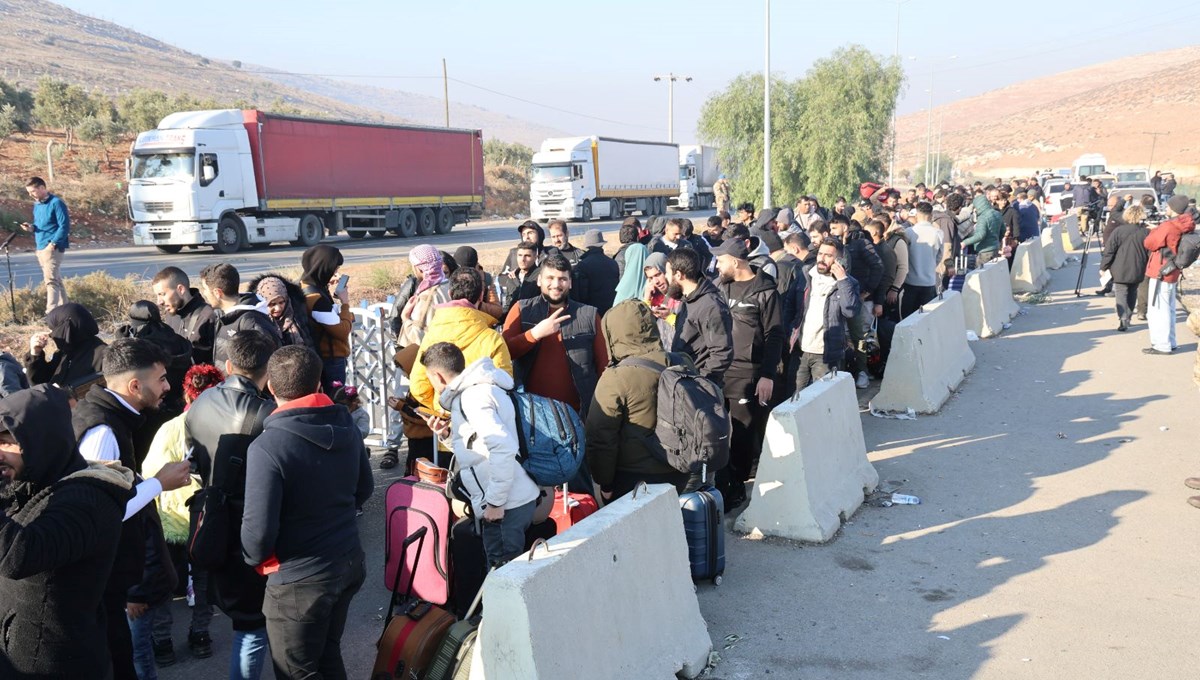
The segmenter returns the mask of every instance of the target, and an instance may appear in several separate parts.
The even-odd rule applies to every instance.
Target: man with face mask
[[[569,262],[560,255],[551,254],[540,266],[538,280],[540,293],[538,297],[518,301],[510,310],[503,326],[503,335],[513,361],[517,378],[529,392],[567,403],[585,416],[590,405],[598,378],[608,364],[608,353],[600,323],[600,317],[594,307],[570,300],[571,270]]]
[[[0,567],[0,600],[5,611],[4,634],[0,640],[0,678],[106,678],[112,665],[105,637],[106,621],[101,609],[102,596],[117,553],[127,501],[132,497],[133,472],[121,466],[86,461],[79,455],[71,428],[71,411],[66,393],[49,386],[37,386],[0,400],[0,533],[0,555],[6,556]],[[123,618],[114,623],[125,626]]]

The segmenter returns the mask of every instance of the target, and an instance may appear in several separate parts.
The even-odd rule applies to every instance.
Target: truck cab
[[[593,204],[597,196],[591,141],[588,137],[548,140],[539,151],[533,155],[531,183],[531,219],[544,221],[554,219],[572,220],[577,219],[588,220],[595,214],[607,215],[607,209],[600,214]]]
[[[133,145],[127,167],[129,216],[133,224],[134,245],[154,245],[167,252],[177,252],[185,245],[194,246],[219,242],[218,226],[223,216],[258,204],[249,141],[240,110],[182,112],[166,117],[156,129],[140,133]]]

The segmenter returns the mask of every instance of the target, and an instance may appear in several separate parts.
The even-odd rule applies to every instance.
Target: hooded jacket
[[[1160,279],[1166,283],[1177,283],[1182,273],[1178,268],[1165,276],[1160,273],[1164,263],[1164,258],[1159,249],[1168,248],[1173,255],[1178,253],[1180,240],[1184,234],[1194,231],[1195,227],[1194,219],[1190,213],[1184,213],[1164,222],[1151,230],[1144,240],[1144,246],[1149,252],[1149,259],[1145,270],[1147,278]]]
[[[266,419],[264,429],[248,449],[246,488],[255,490],[246,496],[241,536],[244,559],[251,566],[263,565],[275,557],[280,569],[268,576],[268,585],[289,583],[322,573],[336,573],[337,563],[362,553],[355,511],[371,496],[374,484],[367,451],[349,412],[322,394],[313,394],[281,405]]]
[[[733,297],[733,282],[722,282],[720,289],[727,303],[732,321],[731,331],[733,351],[733,359],[724,381],[727,399],[737,399],[752,394],[756,380],[761,378],[774,379],[781,359],[784,341],[780,318],[781,305],[774,280],[763,271],[759,271],[749,285],[741,299]]]
[[[417,356],[421,356],[430,346],[439,342],[449,342],[462,350],[467,366],[484,357],[490,358],[494,368],[513,376],[513,365],[509,350],[501,334],[494,327],[499,321],[461,300],[441,305],[436,309],[421,341]],[[429,408],[440,407],[433,387],[429,381],[425,366],[419,361],[415,361],[410,376],[410,393],[417,402]]]
[[[702,276],[695,289],[683,298],[681,307],[676,315],[675,328],[676,332],[672,345],[672,352],[687,354],[693,361],[702,376],[723,387],[725,374],[733,360],[732,319],[727,302],[713,283]]]
[[[282,339],[276,324],[270,319],[266,302],[254,293],[245,293],[239,296],[237,305],[226,311],[218,311],[213,345],[214,363],[220,370],[224,371],[225,362],[228,358],[228,342],[238,331],[254,331],[259,332],[273,339],[277,346],[281,345]]]
[[[257,293],[259,285],[269,279],[279,281],[286,291],[288,303],[282,319],[277,320],[267,314],[279,331],[283,346],[300,344],[316,350],[316,344],[306,297],[301,287],[279,274],[269,273],[255,278],[250,282],[248,290]]]
[[[127,501],[132,497],[133,473],[119,465],[89,464],[79,455],[70,425],[70,408],[65,392],[37,386],[0,400],[0,428],[10,431],[23,450],[24,466],[21,477],[0,491],[0,591],[0,677],[47,680],[92,678],[111,666],[101,601],[116,552]]]
[[[468,494],[476,517],[482,516],[483,505],[513,509],[529,504],[540,497],[540,489],[520,465],[517,457],[519,446],[516,428],[516,413],[509,392],[515,384],[510,373],[496,366],[490,357],[484,356],[468,363],[464,371],[450,383],[440,397],[439,407],[451,414],[451,446],[459,472],[459,481]]]
[[[985,196],[981,194],[975,197],[972,202],[976,215],[973,233],[962,241],[962,246],[974,246],[977,254],[998,252],[1000,245],[1000,239],[1004,230],[1003,220],[1000,214]]]
[[[182,384],[187,371],[193,365],[193,349],[190,342],[181,336],[162,320],[158,307],[152,302],[143,300],[132,303],[128,312],[129,321],[118,328],[118,336],[123,337],[144,339],[162,349],[170,359],[167,368],[168,381],[172,388],[164,397],[163,407],[167,412],[180,413],[184,407]]]
[[[99,328],[92,314],[83,306],[77,303],[67,303],[56,308],[46,315],[44,323],[50,330],[49,334],[56,344],[57,350],[53,357],[47,360],[45,354],[26,354],[24,363],[29,380],[34,385],[46,383],[55,384],[65,388],[73,389],[101,377],[103,355],[107,345],[98,337]]]
[[[581,303],[595,307],[602,316],[613,306],[617,287],[621,278],[620,267],[616,261],[606,255],[601,247],[594,246],[586,249],[579,261],[573,268],[573,276],[571,297]]]
[[[865,230],[848,228],[844,241],[846,258],[849,264],[847,271],[849,275],[859,281],[862,291],[868,293],[868,299],[872,299],[878,287],[883,274],[883,263],[874,246],[870,237]]]
[[[655,431],[657,423],[657,390],[660,373],[646,367],[612,365],[601,377],[597,385],[594,400],[585,422],[586,458],[594,481],[602,487],[610,486],[617,472],[638,475],[669,475],[678,472],[663,461],[665,457]],[[625,358],[638,357],[666,366],[670,360],[662,347],[656,319],[648,307],[635,301],[626,301],[614,307],[602,321],[609,354],[615,365]],[[690,366],[691,360],[685,356],[674,355]]]
[[[7,352],[0,352],[0,398],[9,396],[14,393],[23,389],[28,389],[30,386],[22,365],[15,357]]]
[[[192,344],[193,364],[213,363],[213,343],[217,320],[216,314],[212,307],[205,302],[198,289],[190,288],[191,298],[177,314],[168,314],[164,320],[173,330]]]
[[[1150,254],[1143,243],[1151,232],[1142,224],[1119,223],[1106,238],[1099,270],[1108,270],[1114,283],[1129,285],[1140,284],[1145,278]]]

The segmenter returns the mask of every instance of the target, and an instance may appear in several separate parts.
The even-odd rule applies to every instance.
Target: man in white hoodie
[[[425,416],[431,430],[451,446],[459,471],[459,480],[469,495],[475,516],[482,520],[481,534],[489,565],[500,566],[524,551],[525,533],[532,521],[540,490],[518,462],[518,441],[514,406],[508,391],[514,387],[513,378],[505,371],[496,367],[490,357],[484,357],[467,366],[462,351],[450,342],[439,342],[426,349],[419,360],[426,370],[430,382],[438,393],[441,407],[452,416],[450,421],[433,416]]]

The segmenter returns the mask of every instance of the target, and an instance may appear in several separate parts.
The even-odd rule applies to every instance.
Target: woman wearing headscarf
[[[260,276],[251,282],[249,289],[261,297],[267,304],[268,316],[280,331],[283,346],[294,345],[303,345],[316,349],[311,326],[307,314],[296,310],[307,310],[307,299],[300,287],[278,274],[271,273]]]
[[[404,347],[415,344],[419,345],[425,330],[432,318],[436,305],[449,301],[449,286],[445,271],[442,253],[432,246],[423,244],[411,249],[408,260],[419,280],[416,290],[403,309],[401,316],[401,328],[397,346]]]
[[[632,299],[636,300],[640,299],[645,289],[647,280],[644,271],[645,262],[649,252],[645,245],[638,243],[632,243],[625,251],[625,260],[623,273],[616,289],[616,295],[614,299],[614,306],[625,300]]]
[[[316,349],[323,361],[322,386],[326,393],[332,393],[331,384],[336,381],[345,383],[347,358],[350,352],[349,339],[352,328],[353,316],[349,308],[348,293],[345,289],[338,291],[337,300],[329,286],[344,262],[343,254],[335,247],[325,244],[318,244],[307,249],[302,256],[302,269],[301,284],[308,312],[313,322],[312,329]]]
[[[82,388],[99,378],[102,373],[102,362],[106,344],[98,337],[99,331],[98,325],[91,313],[84,306],[77,303],[67,303],[52,310],[45,318],[44,323],[49,329],[49,333],[34,335],[30,340],[30,350],[24,361],[30,383],[34,385],[46,383],[56,384],[69,390],[80,392]],[[44,350],[49,340],[54,340],[57,350],[53,356],[47,360]]]

